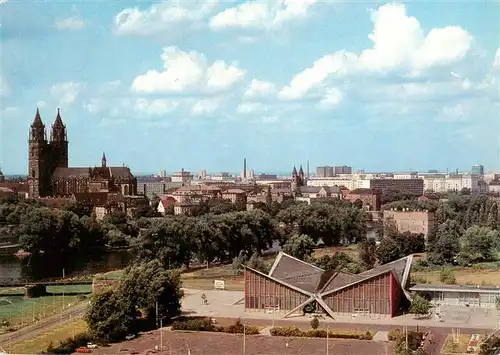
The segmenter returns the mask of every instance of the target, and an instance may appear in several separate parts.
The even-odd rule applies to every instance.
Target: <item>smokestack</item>
[[[309,162],[309,160],[307,160],[307,179],[311,178],[310,177]]]
[[[243,178],[246,179],[247,170],[246,165],[246,158],[244,158],[243,167]]]

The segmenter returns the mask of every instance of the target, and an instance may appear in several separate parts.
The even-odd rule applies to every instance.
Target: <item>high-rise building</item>
[[[472,168],[471,173],[475,175],[484,175],[484,166],[480,164],[475,164],[477,165],[473,165]]]
[[[167,175],[166,176],[166,171],[163,169],[161,169],[159,173],[159,177],[161,178],[165,178]]]
[[[334,171],[335,175],[344,174],[352,174],[352,167],[343,165],[345,166],[335,166],[335,167]]]
[[[331,177],[335,176],[335,172],[334,167],[328,166],[320,166],[316,167],[316,177]]]

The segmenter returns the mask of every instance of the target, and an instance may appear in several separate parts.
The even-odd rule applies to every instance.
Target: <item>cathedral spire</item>
[[[40,112],[39,114],[39,109],[37,106],[36,114],[33,123],[32,122],[32,127],[43,127],[43,123],[41,119]]]
[[[293,167],[292,176],[296,176],[297,174],[297,170],[295,166]]]
[[[101,164],[103,168],[105,168],[107,164],[107,160],[104,152],[103,151],[102,157]]]
[[[60,128],[64,128],[64,125],[60,115],[60,110],[58,107],[57,111],[57,115],[53,126],[55,129],[55,127]]]

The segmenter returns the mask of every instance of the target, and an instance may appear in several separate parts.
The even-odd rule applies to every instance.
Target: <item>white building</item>
[[[478,192],[482,190],[480,183],[481,179],[478,175],[468,174],[430,174],[428,175],[423,175],[419,176],[424,179],[424,190],[429,191],[437,192],[439,193],[451,191],[459,191],[465,188],[470,189],[471,192]]]
[[[418,284],[410,288],[410,291],[414,291],[424,296],[428,296],[435,305],[461,306],[487,308],[495,308],[497,300],[500,298],[500,289],[498,286],[450,285]]]
[[[182,170],[179,172],[174,173],[171,177],[171,181],[174,182],[190,183],[193,179],[193,175],[189,172],[188,171],[184,171],[184,169],[180,169]]]

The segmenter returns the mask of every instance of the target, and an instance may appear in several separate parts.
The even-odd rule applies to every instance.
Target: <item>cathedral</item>
[[[128,167],[108,167],[105,154],[103,153],[100,167],[68,167],[68,141],[66,127],[62,120],[59,109],[54,123],[51,128],[50,135],[50,140],[47,140],[47,134],[38,109],[30,129],[29,140],[29,162],[28,173],[29,197],[34,198],[53,197],[66,198],[76,194],[100,192],[137,196],[137,181]]]

